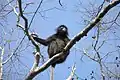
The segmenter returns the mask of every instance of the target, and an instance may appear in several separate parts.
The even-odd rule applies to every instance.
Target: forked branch
[[[36,69],[34,74],[28,76],[26,79],[27,80],[33,79],[36,75],[48,68],[54,61],[55,63],[55,59],[56,61],[58,57],[59,59],[59,55],[60,56],[65,53],[63,52],[66,51],[67,51],[78,41],[85,36],[87,36],[88,32],[101,20],[110,9],[114,7],[120,3],[120,0],[115,0],[112,2],[108,4],[110,5],[108,5],[103,9],[102,9],[96,17],[96,18],[91,21],[91,23],[86,26],[83,30],[70,40],[70,41],[66,46],[64,49],[64,51],[62,52],[58,54],[57,54],[51,58],[41,66],[40,67]]]
[[[51,58],[41,66],[39,67],[38,68],[38,64],[37,65],[37,67],[32,69],[34,69],[34,71],[27,76],[26,80],[31,80],[32,79],[38,74],[43,71],[47,68],[54,62],[56,62],[54,61],[58,59],[55,59],[60,57],[58,56],[62,56],[60,55],[64,54],[64,52],[68,51],[75,43],[85,36],[87,36],[88,32],[101,20],[110,9],[114,7],[120,3],[120,0],[115,0],[112,2],[102,10],[100,12],[96,18],[92,20],[90,24],[89,24],[79,33],[74,37],[73,37],[69,43],[68,43],[64,49],[64,51],[58,54],[57,54]],[[20,15],[23,19],[25,23],[25,30],[24,30],[26,34],[36,48],[37,50],[38,53],[39,51],[39,46],[38,46],[30,35],[29,31],[28,30],[28,22],[27,18],[23,15],[22,6],[21,0],[18,0],[19,9]],[[38,59],[39,59],[37,54],[35,57],[36,59],[36,61],[37,62],[35,63],[39,63]]]

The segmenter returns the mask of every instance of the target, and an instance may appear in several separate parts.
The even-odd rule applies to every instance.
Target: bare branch
[[[11,55],[1,64],[4,65],[5,64],[13,57],[14,53],[15,52],[11,53]],[[15,49],[15,51],[16,51],[16,50]]]
[[[84,56],[85,55],[92,60],[97,62],[99,61],[89,55],[84,49],[83,51]]]
[[[31,25],[35,16],[39,9],[42,4],[43,0],[41,0],[33,16],[28,27],[29,29]]]
[[[2,77],[3,73],[3,68],[2,64],[4,52],[4,48],[0,47],[1,52],[0,59],[0,80],[2,80],[2,79],[3,75]]]
[[[39,48],[38,44],[33,40],[32,36],[30,36],[30,34],[28,30],[28,22],[27,18],[23,15],[22,6],[21,0],[18,0],[18,3],[20,15],[23,19],[25,22],[25,30],[24,30],[29,39],[29,41],[30,39],[32,43],[36,48],[38,52],[40,51]]]
[[[72,70],[70,76],[65,80],[72,80],[75,73],[76,68],[75,63],[72,67]]]
[[[108,6],[107,6],[101,11],[100,12],[96,18],[92,20],[92,22],[87,26],[85,26],[87,27],[82,30],[84,31],[82,31],[76,35],[76,36],[72,38],[70,42],[68,43],[64,49],[64,51],[58,54],[57,54],[51,58],[41,66],[40,67],[35,69],[33,73],[30,73],[26,79],[26,80],[30,80],[33,79],[36,75],[48,68],[50,65],[56,61],[57,61],[58,58],[59,60],[59,55],[60,57],[63,53],[64,55],[64,52],[68,51],[74,44],[82,38],[82,37],[87,36],[87,33],[101,20],[110,9],[114,7],[120,3],[120,0],[117,0],[113,1],[111,4],[110,2]]]
[[[30,74],[34,75],[32,74],[34,74],[34,70],[36,70],[37,66],[38,68],[40,57],[40,53],[39,44],[38,46],[37,41],[36,43],[28,30],[29,29],[28,26],[28,22],[27,18],[23,15],[23,12],[21,0],[18,0],[19,12],[20,15],[23,19],[25,23],[23,24],[25,24],[24,27],[21,25],[17,25],[20,27],[21,27],[26,34],[29,40],[31,40],[32,44],[36,47],[35,60],[32,68],[31,69]],[[35,16],[35,15],[34,14],[34,16]]]
[[[59,54],[57,54],[51,58],[41,66],[37,68],[35,69],[37,70],[33,70],[35,71],[31,73],[27,76],[26,80],[31,80],[38,74],[48,68],[48,67],[59,59],[59,55],[60,56],[64,53],[62,52]]]
[[[24,26],[18,23],[17,24],[18,28],[19,26],[24,32],[25,30]]]
[[[9,5],[10,6],[11,6],[14,12],[17,16],[19,15],[17,11],[16,12],[16,7],[14,7],[11,5],[11,1],[9,0],[7,0]]]
[[[59,0],[60,7],[61,6],[63,6],[61,2],[61,0]]]
[[[110,5],[108,5],[102,10],[100,12],[98,15],[99,16],[95,16],[97,17],[91,21],[92,22],[85,27],[87,28],[85,28],[79,33],[74,37],[72,39],[67,45],[65,48],[65,50],[67,50],[71,48],[74,44],[82,38],[82,37],[87,36],[87,33],[100,21],[110,9],[114,7],[120,3],[120,0],[116,0],[111,3],[108,4]]]

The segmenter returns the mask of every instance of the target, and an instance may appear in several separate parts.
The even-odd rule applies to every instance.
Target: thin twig
[[[73,77],[75,74],[76,67],[75,64],[72,66],[72,69],[71,73],[67,79],[65,80],[73,80]]]

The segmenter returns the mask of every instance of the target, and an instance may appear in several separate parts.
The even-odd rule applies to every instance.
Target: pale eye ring
[[[61,30],[66,31],[66,28],[64,27],[61,28],[63,29]]]
[[[64,31],[66,31],[66,28],[62,26],[59,28]]]

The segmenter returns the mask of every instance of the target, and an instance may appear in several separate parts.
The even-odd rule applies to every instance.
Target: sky
[[[79,8],[79,10],[84,12],[84,10],[83,8],[88,6],[89,8],[88,1],[89,0],[80,1],[82,0],[61,0],[62,6],[59,5],[58,0],[44,0],[44,1],[39,10],[40,13],[37,13],[34,19],[30,28],[30,31],[33,32],[37,33],[39,36],[40,37],[44,38],[44,39],[51,35],[55,33],[55,30],[58,26],[63,24],[67,26],[69,31],[69,38],[71,38],[73,37],[82,30],[85,26],[83,19],[83,17],[86,18],[88,18],[83,16],[84,13],[77,11]],[[99,76],[99,67],[98,63],[95,62],[84,56],[83,55],[81,51],[81,50],[85,49],[89,49],[92,43],[92,38],[91,38],[94,34],[95,30],[91,30],[88,34],[88,36],[84,38],[75,44],[71,49],[70,54],[65,62],[61,64],[58,64],[55,68],[55,74],[54,76],[55,80],[64,80],[69,76],[71,71],[71,67],[75,64],[76,64],[76,74],[79,78],[79,80],[86,79],[84,78],[90,77],[90,73],[94,70]],[[19,64],[15,67],[23,72],[28,72],[28,71],[32,66],[34,58],[33,54],[32,53],[34,49],[33,45],[32,47],[26,48],[28,49],[23,52],[25,53],[20,53],[23,57],[20,58],[21,62],[20,64],[22,63],[28,66],[26,67],[28,68],[22,69],[19,65]],[[40,0],[35,0],[37,1],[31,0],[23,0],[23,5],[25,1],[32,2],[34,2],[35,3],[29,6],[28,6],[25,12],[26,13],[25,15],[28,19],[30,23],[30,21],[33,14],[28,14],[34,12],[36,9]],[[34,80],[49,80],[49,72],[50,72],[49,68],[36,76]],[[16,26],[16,18],[15,14],[11,13],[11,14],[8,18],[8,25],[11,27],[15,28]],[[17,38],[18,34],[20,39],[22,38],[24,33],[22,30],[18,29],[17,29],[20,32],[15,32],[13,36],[9,37],[12,39],[17,39],[18,37]],[[44,60],[47,60],[48,59],[46,47],[42,46],[41,51],[44,56],[45,54],[46,59]],[[98,6],[101,2],[102,4],[102,0],[93,0],[95,4],[95,6]],[[13,46],[13,49],[18,45],[19,41],[16,42],[10,43],[15,45],[11,46],[12,48]],[[8,79],[11,80],[15,80],[18,78],[20,78],[17,80],[21,80],[21,77],[19,76],[15,78]],[[83,2],[82,3],[81,7],[80,5],[79,1]],[[29,42],[25,43],[23,42],[24,44],[31,43]],[[100,78],[98,75],[98,79]],[[91,0],[90,0],[91,2],[93,1]],[[9,30],[5,30],[8,31],[10,31]],[[25,46],[23,45],[22,45],[23,47]],[[8,27],[6,28],[8,29]],[[43,16],[45,17],[42,17]],[[26,39],[27,41],[27,38]],[[26,69],[28,70],[25,70]]]

